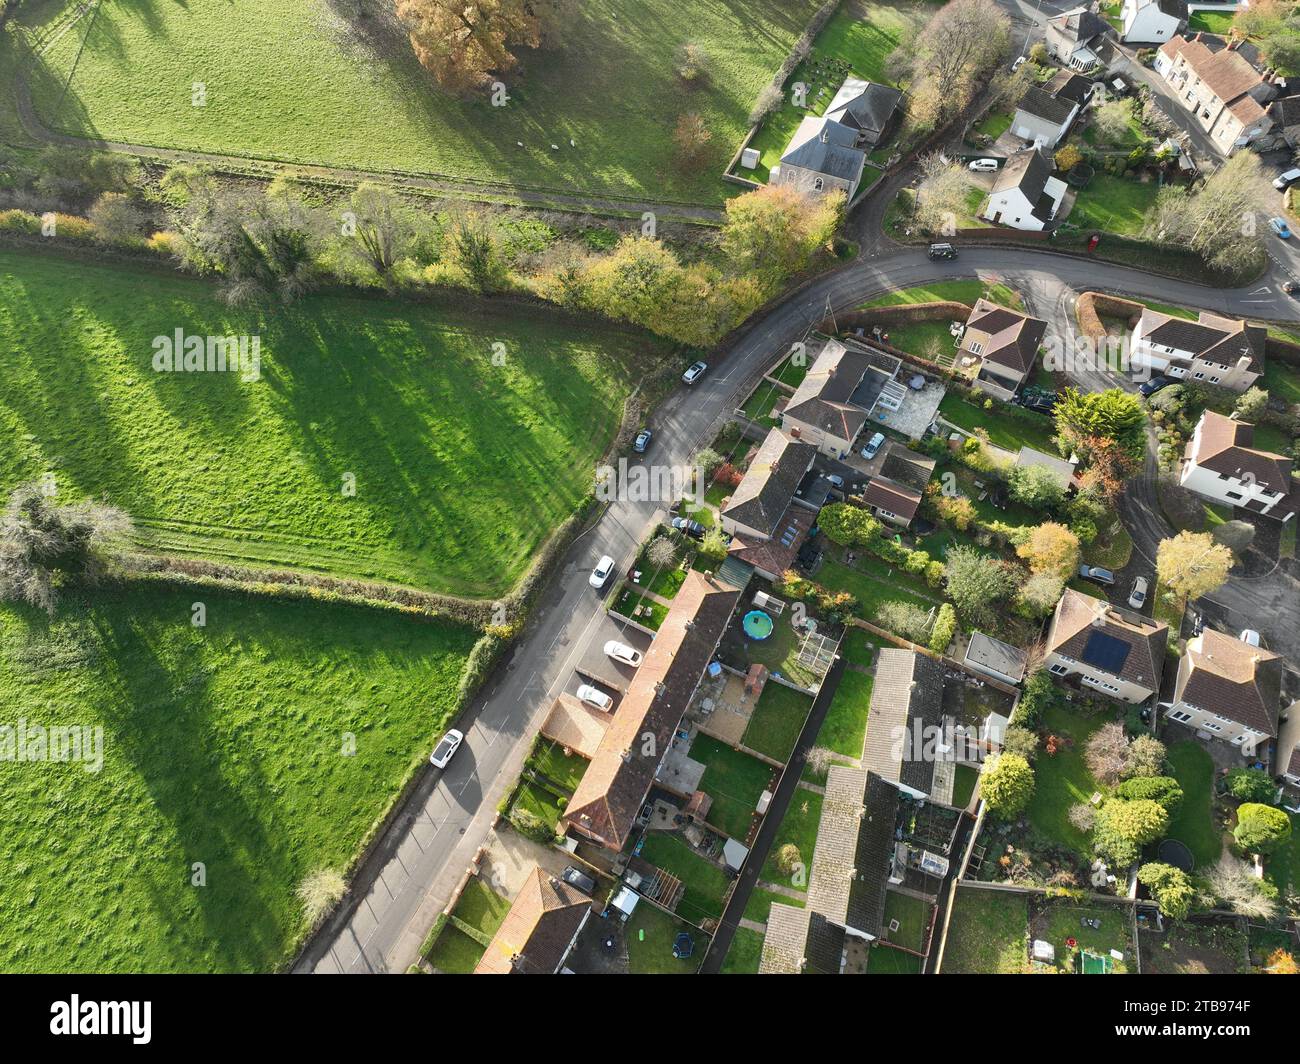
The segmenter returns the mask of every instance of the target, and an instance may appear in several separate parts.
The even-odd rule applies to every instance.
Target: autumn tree
[[[1024,542],[1017,547],[1017,554],[1028,563],[1033,573],[1054,575],[1064,580],[1070,579],[1077,571],[1081,555],[1079,538],[1063,525],[1053,522],[1045,522],[1033,528]]]
[[[920,179],[915,193],[913,222],[920,231],[934,235],[954,235],[958,217],[966,212],[966,201],[970,188],[966,172],[959,164],[945,161],[937,152],[920,159]]]
[[[346,249],[387,287],[394,286],[393,269],[397,262],[405,253],[415,233],[415,225],[412,213],[392,191],[365,181],[353,191],[341,229]]]
[[[910,109],[912,121],[921,128],[935,128],[967,107],[984,80],[1010,52],[1010,19],[992,0],[952,0],[937,11],[906,46],[912,76]]]
[[[1004,752],[989,758],[985,764],[980,783],[980,792],[991,813],[1004,820],[1013,819],[1026,808],[1033,796],[1035,787],[1034,771],[1025,757],[1018,753]]]
[[[768,184],[755,191],[730,199],[726,206],[726,220],[721,230],[720,241],[724,257],[738,272],[757,276],[766,291],[775,292],[787,278],[805,269],[819,250],[829,245],[843,218],[846,197],[839,190],[827,196],[809,196],[789,186]]]
[[[673,136],[676,163],[679,169],[688,173],[697,171],[703,167],[707,161],[712,134],[701,116],[696,113],[685,113],[679,117],[674,129]]]
[[[1215,542],[1212,534],[1183,531],[1173,537],[1162,540],[1157,549],[1156,565],[1158,578],[1162,584],[1186,600],[1195,599],[1217,590],[1226,581],[1235,560],[1231,549]]]
[[[1270,974],[1300,974],[1300,968],[1294,955],[1282,947],[1277,947],[1267,958],[1263,971]]]
[[[1097,108],[1092,119],[1096,137],[1100,143],[1113,146],[1120,143],[1130,134],[1133,118],[1133,101],[1121,98],[1112,100]]]
[[[1033,573],[1020,587],[1017,596],[1017,601],[1022,610],[1033,617],[1041,617],[1052,611],[1063,594],[1066,582],[1060,575],[1050,572]]]
[[[992,617],[998,605],[1013,596],[1019,583],[1014,567],[993,556],[983,554],[970,546],[960,545],[949,549],[946,555],[945,582],[948,594],[960,614],[972,623],[981,623]]]
[[[136,241],[144,236],[147,220],[138,206],[124,193],[108,191],[102,194],[89,209],[87,217],[96,229],[96,238],[107,243],[118,243]]]
[[[1065,389],[1053,412],[1058,433],[1070,448],[1086,452],[1093,439],[1112,440],[1126,455],[1141,455],[1146,447],[1145,432],[1146,417],[1138,395],[1117,389],[1086,393],[1072,387]]]

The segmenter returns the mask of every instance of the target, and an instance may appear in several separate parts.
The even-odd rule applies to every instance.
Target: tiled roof
[[[1043,88],[1035,85],[1028,88],[1017,105],[1018,110],[1060,126],[1069,121],[1075,112],[1077,101],[1052,95]]]
[[[1256,731],[1272,736],[1277,734],[1279,718],[1283,664],[1278,655],[1263,648],[1253,646],[1235,637],[1208,628],[1187,642],[1185,661],[1180,667],[1174,699],[1238,722]]]
[[[1045,321],[1002,307],[980,298],[976,302],[967,321],[967,329],[962,339],[962,350],[970,351],[969,344],[978,341],[981,345],[979,356],[985,361],[1010,368],[1023,376],[1032,369],[1047,328]]]
[[[475,969],[473,974],[555,974],[562,963],[569,947],[592,908],[592,900],[580,891],[536,867],[529,875]]]
[[[924,738],[917,731],[918,727],[924,731],[942,726],[943,669],[938,662],[923,653],[888,647],[880,651],[877,658],[862,765],[887,780],[899,783],[927,795],[933,785],[934,763],[915,747],[911,740]]]
[[[1199,467],[1238,479],[1253,478],[1255,483],[1271,491],[1285,493],[1292,489],[1291,459],[1253,447],[1253,425],[1207,410],[1187,447],[1187,457]]]
[[[1226,318],[1202,310],[1196,321],[1175,317],[1146,308],[1142,314],[1138,327],[1141,338],[1158,345],[1175,349],[1228,368],[1234,368],[1241,357],[1250,357],[1249,370],[1255,373],[1263,373],[1263,355],[1266,339],[1266,330],[1239,319]]]
[[[753,540],[740,533],[734,536],[728,552],[730,557],[736,558],[764,572],[778,575],[790,568],[816,518],[815,512],[801,505],[792,504],[778,523],[771,539]]]
[[[1085,8],[1080,8],[1049,18],[1047,24],[1056,33],[1067,40],[1079,44],[1084,44],[1106,32],[1107,24],[1095,14]]]
[[[810,910],[775,902],[770,907],[760,961],[759,974],[802,974],[809,929]]]
[[[856,131],[825,117],[808,116],[803,119],[781,158],[782,174],[788,165],[853,183],[858,180],[865,165],[866,153],[856,146]]]
[[[1092,668],[1155,691],[1159,689],[1166,649],[1168,625],[1112,605],[1106,601],[1067,588],[1058,604],[1049,632],[1047,649],[1087,664]],[[1118,673],[1084,658],[1090,638],[1099,631],[1123,644],[1127,649]]]
[[[910,522],[919,508],[922,500],[921,493],[913,489],[894,483],[883,477],[875,477],[870,480],[862,494],[863,501],[869,506],[876,507],[894,514]]]
[[[832,434],[837,438],[852,441],[862,429],[870,412],[850,401],[864,376],[878,361],[871,353],[834,340],[826,342],[786,406],[783,415]]]
[[[772,428],[754,455],[747,471],[720,515],[738,522],[769,536],[776,530],[816,453],[816,447],[787,435],[780,429]]]

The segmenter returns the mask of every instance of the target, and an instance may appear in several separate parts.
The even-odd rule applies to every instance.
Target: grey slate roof
[[[1095,14],[1083,7],[1048,19],[1048,26],[1064,39],[1076,44],[1085,44],[1106,32],[1108,24]]]
[[[816,447],[788,436],[778,428],[772,428],[752,459],[748,470],[721,514],[769,536],[776,530],[816,452]]]
[[[860,176],[866,155],[855,146],[857,131],[824,117],[818,118],[809,117],[804,119],[781,160],[783,168],[788,165],[853,182]]]
[[[1050,221],[1051,198],[1045,194],[1045,186],[1052,173],[1052,166],[1043,153],[1036,148],[1030,147],[1014,153],[999,173],[990,191],[991,196],[1017,187],[1033,207],[1033,213],[1043,221]],[[1047,214],[1040,213],[1045,199],[1047,203]]]
[[[902,94],[900,90],[877,83],[867,83],[860,93],[838,106],[833,105],[826,111],[826,116],[844,125],[863,133],[868,144],[875,145],[881,140],[901,102]]]
[[[784,410],[783,414],[851,442],[865,425],[869,410],[852,401],[866,373],[877,361],[871,353],[833,340],[826,342]]]
[[[1062,125],[1071,118],[1077,105],[1076,101],[1053,95],[1038,86],[1031,86],[1026,91],[1018,105],[1018,109],[1030,115],[1041,118],[1058,126]]]
[[[877,661],[862,763],[863,768],[926,795],[933,785],[934,761],[922,758],[924,750],[913,749],[912,739],[919,738],[917,727],[926,731],[942,726],[943,669],[938,662],[924,654],[895,648],[880,650]]]
[[[1017,681],[1023,678],[1026,669],[1027,653],[1019,648],[977,631],[972,633],[965,655],[966,661],[1005,676],[1013,677]]]

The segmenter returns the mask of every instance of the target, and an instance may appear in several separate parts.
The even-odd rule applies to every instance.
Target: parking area
[[[618,641],[644,656],[651,644],[653,637],[623,623],[616,617],[604,613],[580,660],[575,664],[573,676],[566,682],[565,692],[576,693],[577,687],[583,684],[591,684],[609,693],[615,700],[615,705],[635,675],[636,669],[607,655],[603,649],[609,641]]]

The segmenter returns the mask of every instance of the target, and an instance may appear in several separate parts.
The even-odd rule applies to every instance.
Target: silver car
[[[1148,580],[1144,577],[1138,577],[1135,582],[1131,593],[1128,600],[1129,606],[1136,610],[1140,609],[1144,606],[1147,599],[1149,587]]]

